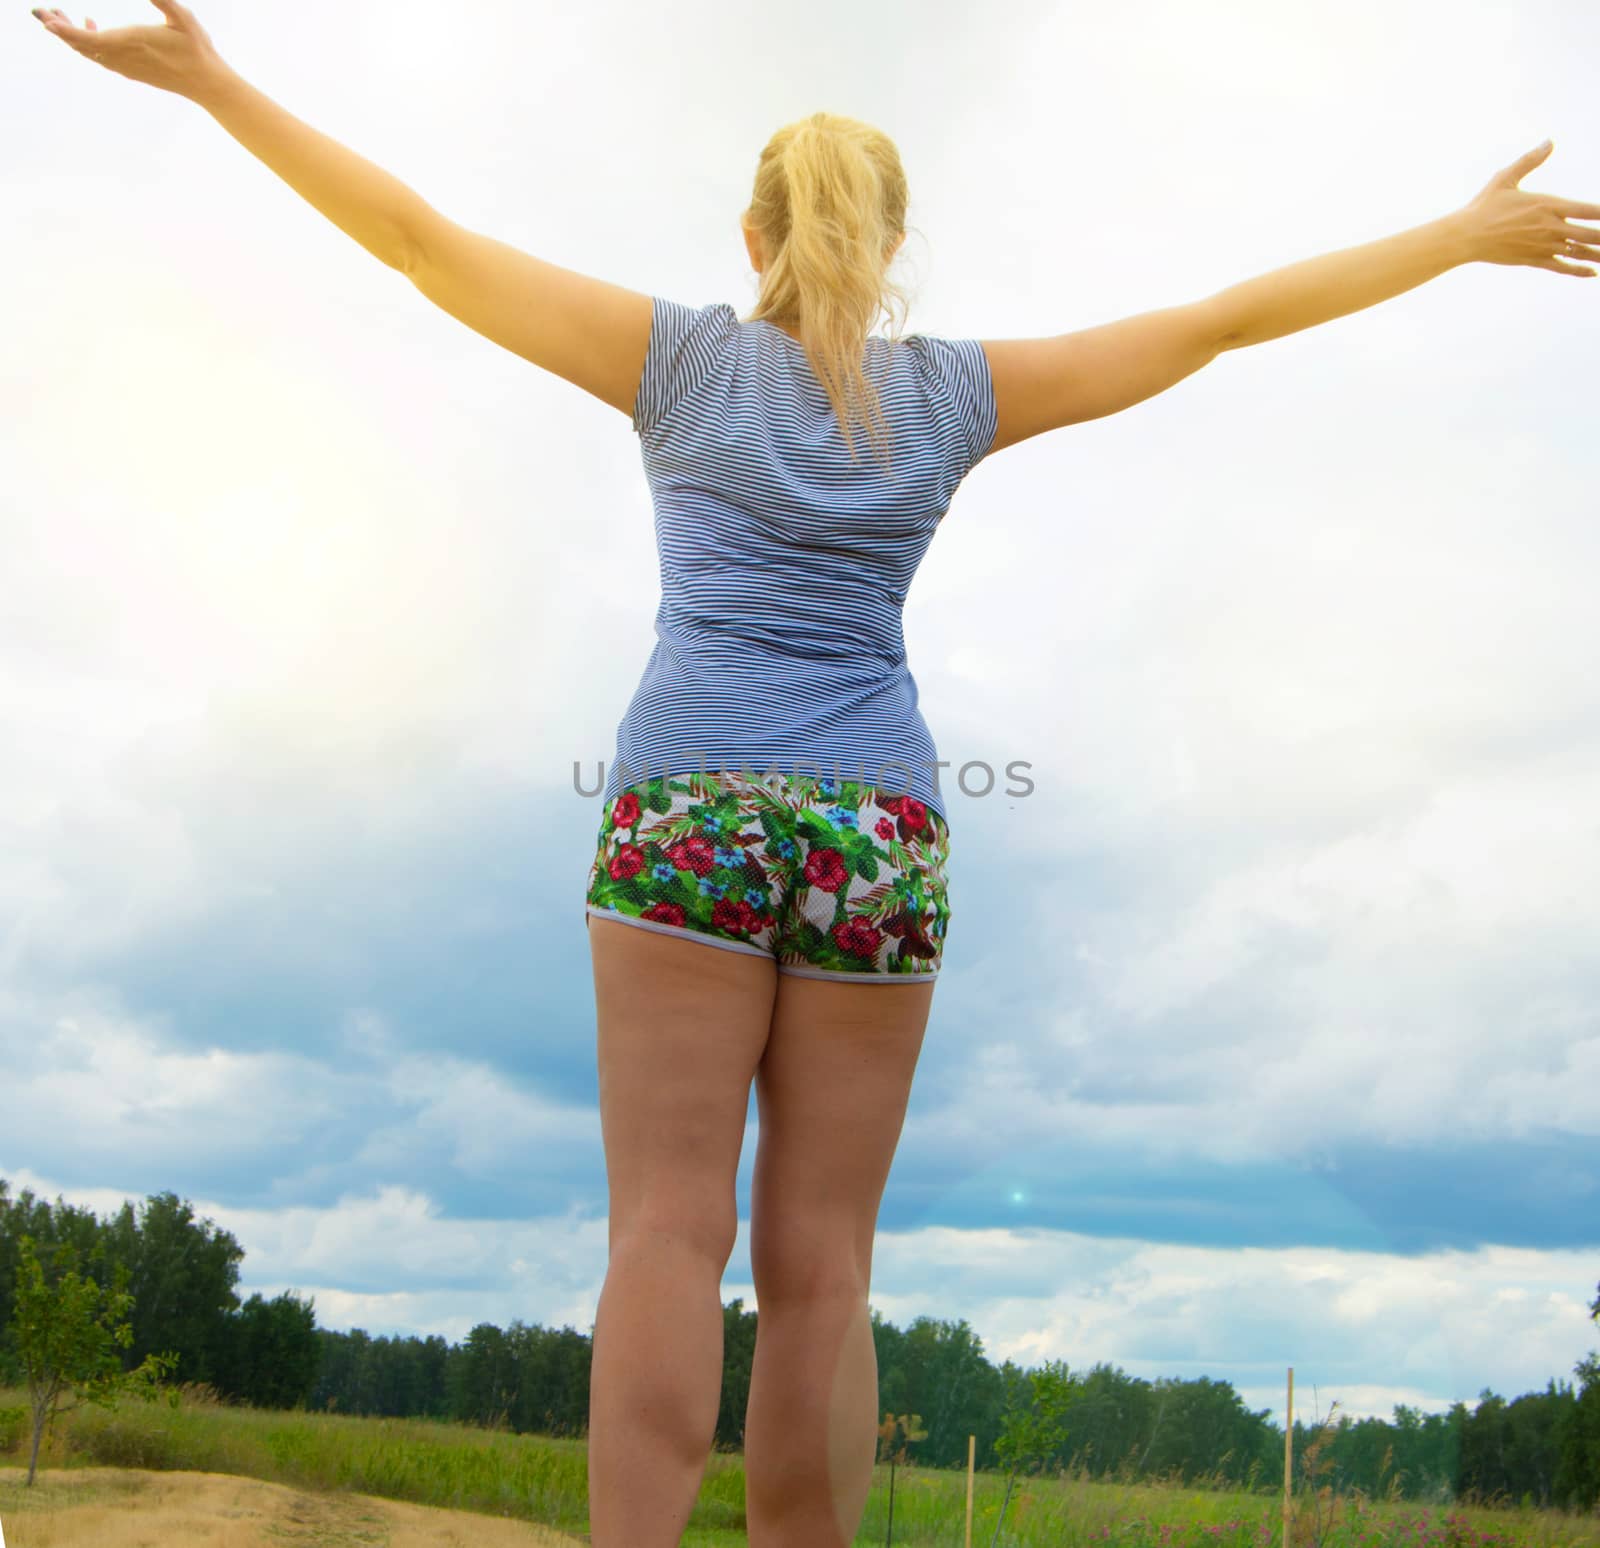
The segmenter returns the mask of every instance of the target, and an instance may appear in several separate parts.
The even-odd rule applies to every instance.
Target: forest
[[[457,1343],[438,1336],[379,1336],[317,1327],[311,1298],[237,1293],[244,1246],[169,1191],[105,1217],[58,1199],[52,1204],[0,1181],[0,1386],[24,1381],[10,1325],[25,1237],[40,1260],[73,1264],[82,1274],[126,1276],[131,1337],[119,1356],[130,1370],[153,1353],[173,1356],[170,1382],[205,1384],[227,1399],[256,1407],[449,1420],[531,1434],[582,1437],[587,1425],[591,1342],[588,1333],[515,1321],[505,1328],[482,1322]],[[1057,1360],[1033,1369],[991,1362],[967,1321],[921,1317],[902,1330],[873,1313],[881,1414],[918,1414],[923,1432],[909,1459],[924,1467],[965,1469],[970,1434],[979,1468],[995,1468],[1005,1425],[1048,1401],[1061,1438],[1040,1468],[1083,1467],[1093,1477],[1164,1478],[1188,1484],[1204,1478],[1265,1491],[1282,1486],[1284,1435],[1265,1410],[1251,1411],[1229,1382],[1205,1378],[1146,1380],[1105,1362],[1076,1370]],[[1397,1405],[1389,1419],[1339,1417],[1324,1439],[1325,1482],[1341,1493],[1443,1503],[1498,1500],[1587,1512],[1600,1503],[1600,1350],[1575,1365],[1576,1386],[1552,1376],[1544,1390],[1509,1398],[1484,1388],[1473,1407],[1459,1400],[1440,1414]],[[759,1314],[736,1299],[724,1306],[724,1370],[716,1449],[739,1452]],[[1297,1372],[1295,1453],[1299,1455],[1321,1415],[1302,1415],[1306,1376]],[[1590,1315],[1600,1322],[1599,1284]]]

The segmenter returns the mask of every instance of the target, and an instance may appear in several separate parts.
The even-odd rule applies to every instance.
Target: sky
[[[950,794],[952,919],[932,1014],[880,1220],[870,1301],[890,1322],[966,1318],[991,1360],[1227,1380],[1281,1424],[1290,1365],[1299,1419],[1540,1391],[1600,1344],[1587,1310],[1600,1280],[1600,552],[1593,380],[1600,281],[1477,263],[1364,312],[1222,357],[1155,400],[1004,449],[969,475],[923,564],[904,611],[909,658],[941,757],[976,767]],[[605,758],[650,649],[658,586],[648,491],[626,416],[464,328],[323,218],[192,103],[108,73],[47,35],[19,3],[0,54],[6,223],[0,274],[0,1177],[102,1211],[171,1188],[244,1244],[241,1293],[313,1295],[321,1326],[461,1338],[479,1321],[591,1328],[607,1262],[607,1202],[582,894],[601,812],[572,774]],[[557,263],[694,306],[757,299],[738,224],[766,138],[818,108],[870,121],[895,140],[911,183],[908,330],[960,338],[1044,337],[1199,298],[1275,267],[1447,215],[1548,134],[1555,150],[1522,186],[1600,202],[1599,10],[1578,0],[1494,6],[1356,0],[1333,13],[1261,3],[977,6],[820,2],[802,13],[730,4],[260,7],[220,0],[195,10],[229,64],[284,107],[397,175],[447,216]],[[747,1219],[758,1121],[752,1095],[723,1300],[752,1304]],[[157,22],[155,7],[118,0],[99,25]]]

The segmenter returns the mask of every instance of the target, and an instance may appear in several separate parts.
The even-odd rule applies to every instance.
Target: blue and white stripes
[[[892,465],[886,473],[861,426],[852,426],[858,460],[852,464],[833,410],[798,341],[767,322],[742,323],[725,302],[695,309],[656,296],[652,334],[633,419],[653,500],[662,592],[655,624],[657,643],[621,723],[604,798],[649,778],[719,768],[830,774],[913,795],[947,819],[933,776],[937,750],[918,708],[917,686],[906,660],[900,615],[914,574],[960,482],[993,444],[997,416],[987,360],[978,342],[909,335],[897,344],[869,338],[865,365],[878,390],[891,441]]]

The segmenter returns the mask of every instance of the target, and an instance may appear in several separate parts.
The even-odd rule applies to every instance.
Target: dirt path
[[[0,1468],[0,1522],[5,1548],[573,1548],[588,1541],[528,1523],[350,1494],[323,1494],[226,1474],[106,1468],[40,1470],[34,1488],[24,1490],[22,1469]]]

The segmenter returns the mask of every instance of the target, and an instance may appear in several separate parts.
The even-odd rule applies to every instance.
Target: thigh
[[[903,1124],[934,993],[932,982],[853,984],[781,973],[768,1038],[756,1075],[760,1123],[752,1193],[751,1254],[757,1297],[805,1293],[848,1277],[868,1286],[877,1214]]]
[[[768,1041],[777,972],[769,956],[725,950],[702,942],[593,916],[588,923],[596,995],[600,1110],[610,1201],[610,1243],[640,1224],[687,1233],[724,1259],[731,1252],[737,1229],[736,1181],[753,1077]]]

